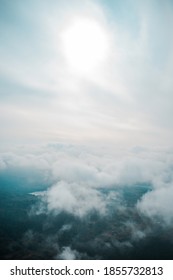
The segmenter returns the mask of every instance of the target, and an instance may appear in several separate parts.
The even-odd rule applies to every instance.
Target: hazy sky
[[[107,212],[108,206],[113,203],[122,186],[129,187],[148,183],[153,189],[142,196],[135,206],[137,211],[153,219],[158,216],[168,226],[173,225],[173,209],[172,205],[173,189],[173,150],[172,146],[173,128],[173,0],[69,0],[0,0],[0,174],[12,182],[12,188],[18,177],[22,187],[48,185],[44,203],[49,212],[59,213],[63,211],[81,218],[94,209],[104,216]],[[109,189],[109,195],[104,195],[103,188]],[[68,249],[64,254],[73,254]]]
[[[29,0],[0,0],[0,111],[1,145],[7,144],[11,145],[18,144],[61,141],[83,143],[110,143],[118,145],[147,146],[172,145],[173,129],[173,81],[172,77],[173,69],[173,1],[169,0],[162,1],[158,0],[149,1],[125,0],[94,0],[90,1],[68,0]]]

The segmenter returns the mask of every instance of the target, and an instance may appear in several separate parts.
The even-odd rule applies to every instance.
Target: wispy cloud
[[[3,14],[0,24],[2,43],[0,48],[1,56],[1,102],[7,113],[1,111],[2,116],[1,125],[4,129],[3,134],[4,141],[10,141],[11,137],[15,138],[17,142],[36,141],[38,137],[46,141],[52,140],[91,141],[99,141],[100,137],[104,141],[136,145],[141,144],[153,145],[157,141],[161,145],[170,144],[170,137],[172,137],[172,124],[171,120],[172,112],[172,61],[173,55],[171,46],[173,42],[171,27],[173,23],[173,10],[171,1],[167,1],[162,5],[155,1],[142,3],[135,1],[113,4],[102,1],[76,1],[72,4],[68,0],[62,3],[53,1],[48,5],[46,1],[31,1],[25,6],[18,0],[15,6],[11,3],[1,3]],[[81,76],[70,71],[64,59],[61,38],[62,33],[74,18],[78,19],[82,16],[96,20],[104,29],[109,39],[109,57],[106,63],[93,75]],[[133,16],[126,16],[127,5]],[[28,128],[28,136],[23,128],[22,121]],[[21,110],[26,111],[25,115],[21,115]],[[10,121],[10,111],[14,118]]]

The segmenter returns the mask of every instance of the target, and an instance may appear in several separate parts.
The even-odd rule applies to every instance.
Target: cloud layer
[[[5,153],[1,154],[1,175],[11,172],[17,177],[20,173],[24,179],[20,179],[29,187],[41,183],[45,191],[42,196],[40,192],[40,198],[42,202],[42,210],[57,214],[63,211],[78,217],[83,217],[92,211],[96,211],[105,216],[111,204],[115,207],[121,204],[120,193],[123,188],[130,189],[137,185],[139,191],[141,185],[149,186],[149,190],[137,202],[136,206],[139,212],[151,218],[160,218],[170,225],[173,217],[171,201],[173,191],[172,187],[173,183],[172,169],[173,155],[172,150],[151,150],[144,148],[137,147],[130,150],[124,150],[117,152],[102,148],[59,144],[51,144],[35,151],[35,153],[21,150],[18,154],[14,153]]]

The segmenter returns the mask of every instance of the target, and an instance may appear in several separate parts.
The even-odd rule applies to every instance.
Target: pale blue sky
[[[83,143],[113,143],[117,145],[147,145],[151,146],[159,145],[164,146],[172,144],[173,128],[173,81],[172,77],[173,69],[173,1],[144,1],[126,0],[110,1],[106,0],[84,1],[75,0],[57,1],[44,1],[0,0],[0,110],[1,144],[18,144],[59,141]],[[109,45],[108,57],[104,64],[100,64],[97,71],[86,74],[78,65],[78,73],[69,70],[64,56],[61,39],[61,35],[70,25],[73,19],[77,20],[82,18],[94,20],[103,31]]]

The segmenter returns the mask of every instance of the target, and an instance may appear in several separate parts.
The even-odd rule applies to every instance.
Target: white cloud
[[[2,153],[1,156],[2,159],[0,160],[4,162],[4,167],[6,166],[7,170],[9,168],[31,168],[39,170],[44,170],[48,171],[50,168],[49,162],[48,161],[44,154],[42,155],[36,155],[32,153],[25,154],[19,154],[14,152],[11,152],[7,153]]]
[[[163,223],[163,225],[167,224],[168,225],[172,225],[173,219],[173,207],[172,203],[173,191],[173,185],[166,187],[164,184],[164,187],[156,189],[144,195],[141,200],[137,205],[138,210],[139,210],[145,215],[153,219]]]
[[[38,185],[38,178],[41,178],[42,182],[46,182],[48,189],[41,198],[43,204],[40,204],[37,210],[37,214],[44,212],[47,210],[56,214],[65,211],[69,213],[82,218],[91,211],[96,211],[102,215],[106,215],[109,206],[117,203],[119,190],[123,187],[129,188],[135,185],[149,183],[151,187],[151,191],[144,195],[137,205],[137,209],[142,213],[150,217],[160,216],[166,223],[170,222],[173,216],[171,205],[171,200],[173,180],[172,170],[173,156],[172,150],[167,148],[166,150],[144,148],[140,147],[129,150],[121,150],[117,151],[114,147],[102,147],[94,146],[90,147],[64,144],[51,144],[38,149],[32,147],[32,151],[21,148],[18,152],[16,151],[1,154],[1,171],[14,169],[21,173],[25,170],[34,170],[34,175],[29,178],[33,172],[23,173],[28,182],[33,181],[38,171],[39,176],[35,180]],[[107,195],[103,194],[102,189],[110,190]]]
[[[106,210],[106,204],[103,199],[100,192],[89,187],[87,185],[83,186],[81,184],[73,183],[70,184],[66,182],[61,181],[55,185],[50,188],[47,192],[46,200],[48,211],[54,212],[55,213],[59,213],[63,211],[67,212],[76,216],[82,217],[86,215],[91,211],[95,210],[102,214],[104,214]]]
[[[74,157],[68,157],[64,159],[62,158],[61,158],[53,164],[52,170],[53,178],[66,181],[66,182],[71,183],[85,184],[85,186],[91,186],[93,187],[102,186],[113,183],[112,176],[103,170],[98,170],[98,168],[94,161],[90,164],[89,164],[85,161],[86,160],[81,158],[81,159]]]
[[[75,260],[77,257],[78,253],[76,250],[72,250],[70,247],[64,247],[61,253],[57,256],[59,258],[57,259],[68,260]]]

